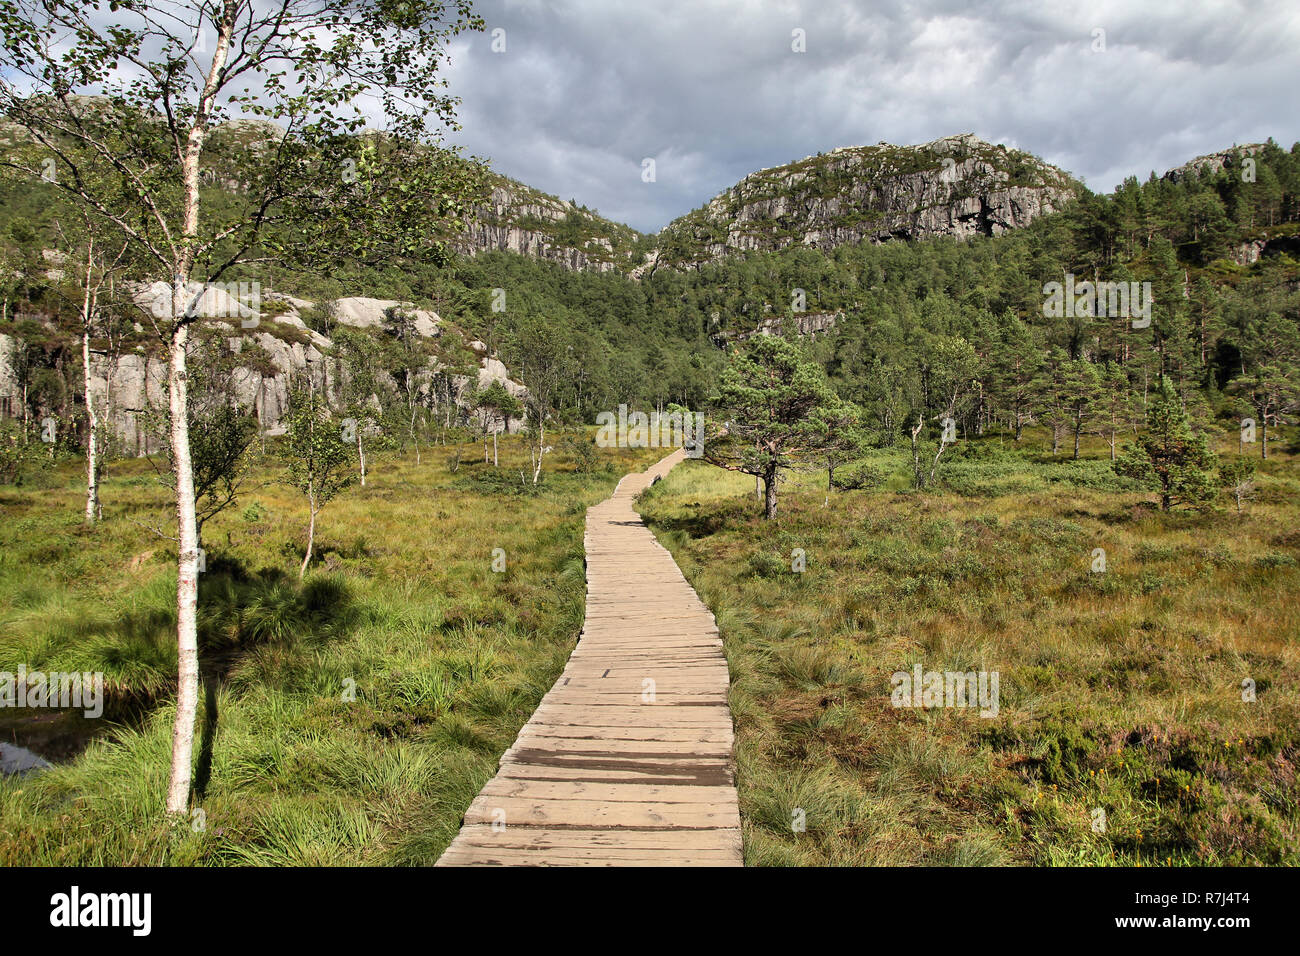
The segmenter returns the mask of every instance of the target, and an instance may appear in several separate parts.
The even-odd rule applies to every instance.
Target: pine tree
[[[1073,432],[1073,458],[1078,460],[1080,452],[1080,439],[1085,426],[1095,415],[1101,394],[1102,382],[1096,366],[1088,361],[1078,360],[1065,363],[1063,370],[1063,398]]]
[[[1031,327],[1012,314],[1004,319],[1002,331],[992,352],[990,381],[993,399],[997,408],[1008,416],[1012,425],[1015,441],[1020,441],[1024,425],[1033,415],[1036,384],[1043,361],[1043,350]]]
[[[1067,359],[1063,350],[1058,347],[1051,348],[1034,384],[1034,401],[1039,410],[1039,417],[1051,430],[1052,439],[1051,450],[1053,456],[1059,452],[1062,431],[1070,423],[1069,396],[1066,380]]]
[[[1135,423],[1137,412],[1135,400],[1128,375],[1123,367],[1114,363],[1106,363],[1101,373],[1101,394],[1098,411],[1102,421],[1102,433],[1107,439],[1112,463],[1117,459],[1117,444],[1119,432],[1128,430]]]
[[[1178,504],[1199,505],[1213,497],[1214,487],[1209,470],[1214,466],[1215,456],[1210,452],[1205,437],[1194,432],[1171,381],[1167,377],[1161,379],[1158,390],[1149,406],[1147,428],[1114,464],[1116,473],[1155,484],[1160,492],[1161,510],[1168,511]]]
[[[1257,417],[1261,438],[1261,458],[1268,458],[1268,426],[1271,420],[1275,422],[1283,410],[1300,395],[1300,370],[1296,367],[1300,358],[1300,333],[1293,322],[1274,312],[1270,312],[1261,319],[1248,325],[1243,336],[1240,349],[1245,373],[1230,383],[1229,389],[1242,395],[1250,405]]]
[[[842,404],[827,384],[822,370],[803,356],[797,345],[779,337],[757,336],[736,352],[722,374],[715,405],[718,415],[725,420],[725,431],[708,437],[702,457],[713,465],[755,476],[763,485],[764,517],[774,519],[777,511],[777,483],[781,472],[797,464],[814,462],[833,434],[826,422]]]

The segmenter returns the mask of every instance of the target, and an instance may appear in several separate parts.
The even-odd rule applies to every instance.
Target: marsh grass
[[[0,669],[104,671],[113,707],[52,771],[0,780],[0,865],[340,865],[432,863],[455,834],[464,811],[561,669],[581,627],[585,592],[581,542],[585,508],[608,495],[620,475],[649,465],[660,452],[603,450],[595,473],[577,473],[563,455],[551,456],[539,490],[507,488],[528,459],[521,440],[504,439],[499,473],[467,456],[453,476],[440,455],[376,457],[364,489],[354,487],[327,506],[319,522],[317,556],[302,586],[295,578],[306,537],[306,505],[282,484],[274,457],[258,461],[241,501],[205,528],[207,570],[201,579],[200,636],[204,683],[196,744],[195,814],[186,826],[170,829],[162,814],[175,694],[174,545],[146,529],[166,526],[167,500],[146,462],[114,462],[102,491],[106,521],[89,532],[80,528],[80,468],[74,461],[53,472],[41,488],[0,486]],[[3,739],[37,745],[30,719],[11,711],[3,715]],[[506,572],[491,571],[494,547],[506,551]]]
[[[879,450],[864,460],[885,478],[881,488],[826,494],[824,474],[795,474],[783,485],[778,519],[763,522],[750,480],[689,461],[641,497],[640,509],[718,619],[729,664],[746,860],[752,864],[1185,865],[1300,864],[1300,817],[1296,770],[1300,755],[1300,500],[1295,450],[1281,450],[1262,465],[1257,498],[1240,517],[1225,496],[1209,512],[1160,514],[1151,495],[1115,477],[1100,443],[1076,463],[1039,453],[1043,437],[1030,433],[1020,450],[996,438],[968,443],[944,465],[942,491],[911,493],[906,456]],[[927,670],[999,671],[1001,708],[994,719],[970,710],[893,708],[890,675],[919,663]],[[1095,548],[1106,551],[1106,573],[1090,570]],[[805,549],[807,570],[792,571],[792,549]],[[1255,681],[1256,703],[1241,700],[1245,679]],[[803,809],[806,829],[796,833],[791,814]],[[1097,809],[1105,811],[1105,832],[1093,830]],[[1235,454],[1235,435],[1223,439],[1221,451]]]

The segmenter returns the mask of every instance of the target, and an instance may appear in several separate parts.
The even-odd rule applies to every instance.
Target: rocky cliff
[[[1070,201],[1077,193],[1078,184],[1062,171],[1032,156],[964,133],[918,146],[900,147],[882,143],[875,146],[841,148],[783,166],[756,171],[702,207],[670,223],[659,235],[656,248],[638,270],[639,274],[661,266],[689,266],[752,250],[768,251],[798,245],[824,250],[848,243],[956,236],[994,235],[1023,226]]]
[[[556,263],[573,270],[629,271],[640,258],[636,247],[645,245],[644,237],[629,227],[606,219],[585,208],[543,193],[504,177],[494,177],[486,200],[476,208],[466,231],[456,243],[459,252],[470,255],[485,251],[507,251]]]
[[[785,315],[773,313],[769,307],[757,326],[751,330],[714,335],[714,341],[720,344],[724,342],[742,342],[757,335],[778,335],[786,332],[788,323],[789,328],[801,337],[814,337],[831,332],[844,317],[844,312],[807,312]]]
[[[1032,155],[962,134],[915,146],[874,145],[841,148],[785,165],[754,172],[700,208],[672,222],[656,236],[646,236],[572,201],[565,201],[494,172],[488,172],[481,201],[473,207],[464,231],[452,240],[457,252],[471,256],[487,251],[504,251],[552,262],[571,270],[619,271],[637,278],[657,268],[690,266],[732,254],[802,245],[823,250],[862,241],[998,234],[1024,225],[1072,198],[1080,186],[1065,173]],[[232,120],[213,130],[212,167],[204,170],[204,182],[239,191],[222,157],[265,149],[283,137],[283,129],[265,120]],[[1257,147],[1246,147],[1201,159],[1168,174],[1174,176],[1197,164],[1232,163],[1231,156]],[[0,148],[22,134],[0,122]]]
[[[316,304],[286,296],[269,297],[255,327],[243,327],[244,316],[258,316],[220,291],[208,290],[200,301],[201,330],[215,334],[236,357],[229,387],[236,404],[256,418],[261,433],[274,435],[283,433],[291,386],[305,377],[327,394],[335,393],[339,369],[329,358],[333,339],[308,328],[301,316]],[[117,354],[92,350],[90,388],[108,430],[122,454],[145,454],[158,450],[156,420],[166,407],[166,359],[157,351],[138,346]],[[527,388],[509,378],[509,370],[479,342],[456,342],[457,347],[472,354],[479,367],[476,375],[458,374],[435,358],[420,375],[420,389],[430,404],[445,398],[440,414],[466,418],[472,409],[472,394],[497,379],[514,397],[525,397]],[[388,309],[400,305],[397,301],[349,296],[328,304],[333,321],[341,325],[380,331]],[[11,415],[22,403],[16,365],[20,341],[11,335],[0,335],[0,410]],[[424,338],[439,338],[446,333],[437,313],[411,309],[412,327]],[[143,313],[166,310],[167,285],[142,288],[134,298]],[[518,431],[524,423],[516,418],[507,423],[507,431]]]
[[[1243,159],[1254,156],[1264,150],[1264,144],[1246,144],[1198,157],[1168,171],[1164,174],[1164,178],[1174,182],[1184,179],[1197,177],[1205,173],[1216,174],[1226,169],[1241,169]]]

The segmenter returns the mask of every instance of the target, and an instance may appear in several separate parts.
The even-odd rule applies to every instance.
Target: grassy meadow
[[[996,437],[960,443],[941,467],[944,491],[910,492],[910,460],[903,451],[874,451],[868,461],[885,479],[873,490],[826,492],[826,473],[797,473],[782,487],[778,520],[764,522],[752,478],[689,461],[643,495],[639,507],[718,620],[729,662],[746,864],[753,865],[1295,865],[1300,862],[1300,460],[1284,440],[1272,443],[1253,499],[1240,517],[1226,492],[1209,511],[1161,514],[1151,495],[1114,476],[1104,445],[1086,445],[1080,462],[1045,454],[1046,438],[1029,431],[1019,445]],[[925,671],[998,671],[1000,707],[995,718],[958,708],[897,708],[891,705],[891,675],[920,663]],[[1220,453],[1237,454],[1236,431],[1220,442]],[[805,550],[806,571],[791,570],[796,548]],[[1106,551],[1106,571],[1092,571],[1096,548]],[[1242,680],[1254,681],[1256,700],[1243,702]]]
[[[206,572],[201,577],[200,644],[204,675],[196,743],[196,813],[187,828],[169,829],[163,813],[175,695],[175,545],[150,529],[168,527],[167,493],[146,461],[113,461],[102,488],[104,521],[91,531],[81,528],[83,466],[74,460],[45,470],[20,487],[0,486],[0,670],[104,671],[110,707],[100,720],[75,719],[66,713],[0,710],[0,737],[55,760],[53,770],[0,780],[0,865],[344,865],[432,863],[456,833],[462,814],[564,665],[582,623],[585,592],[582,539],[585,508],[609,495],[619,477],[659,458],[659,450],[602,450],[593,473],[578,473],[557,444],[537,494],[519,491],[528,453],[520,439],[504,438],[499,471],[468,441],[454,474],[451,449],[375,456],[364,489],[354,484],[319,516],[316,557],[302,586],[296,580],[307,530],[306,502],[280,480],[284,469],[273,455],[257,459],[239,502],[205,527]],[[493,548],[506,551],[506,572],[492,572]]]

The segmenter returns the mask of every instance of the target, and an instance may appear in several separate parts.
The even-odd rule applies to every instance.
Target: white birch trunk
[[[357,446],[359,458],[360,476],[360,484],[363,489],[366,485],[366,460],[360,424],[358,425],[357,432]]]
[[[87,493],[85,513],[85,525],[93,525],[97,516],[99,505],[98,482],[98,459],[97,438],[98,420],[93,401],[90,384],[91,369],[90,365],[89,328],[83,331],[83,364],[85,383],[84,394],[88,423],[87,458]]]
[[[92,316],[94,311],[93,244],[92,239],[87,246],[86,275],[82,311],[82,345],[84,396],[88,426],[87,453],[87,493],[84,522],[88,527],[95,523],[98,510],[98,486],[97,433],[98,423],[91,388],[90,338]]]
[[[194,727],[197,708],[199,678],[197,636],[198,567],[198,535],[192,461],[189,436],[186,355],[188,336],[188,288],[194,257],[191,240],[198,235],[200,205],[199,184],[199,162],[227,57],[237,9],[234,4],[226,4],[216,24],[216,43],[195,116],[186,139],[181,162],[183,186],[183,229],[173,277],[172,320],[169,361],[169,435],[175,471],[178,555],[177,607],[178,691],[166,809],[169,814],[182,815],[187,811],[192,777]]]
[[[313,554],[314,544],[314,533],[318,509],[316,503],[316,498],[314,492],[309,495],[310,518],[309,521],[309,533],[306,551],[303,563],[300,568],[299,580],[300,582],[304,579],[305,573]]]
[[[169,385],[170,441],[175,467],[178,556],[177,606],[178,684],[177,708],[173,732],[172,755],[166,810],[172,814],[184,814],[188,807],[192,770],[193,742],[198,693],[197,605],[198,595],[198,539],[188,421],[186,353],[188,326],[180,322],[175,328],[170,345]],[[186,294],[183,284],[177,283],[173,301],[183,301]]]

